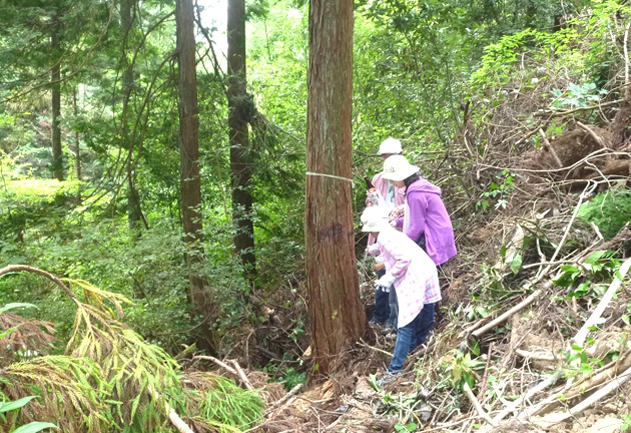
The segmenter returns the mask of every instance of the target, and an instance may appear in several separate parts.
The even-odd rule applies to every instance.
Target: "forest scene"
[[[0,431],[10,433],[63,432],[265,433],[472,432],[495,433],[566,432],[611,433],[631,430],[631,94],[630,62],[631,4],[624,0],[0,0]]]

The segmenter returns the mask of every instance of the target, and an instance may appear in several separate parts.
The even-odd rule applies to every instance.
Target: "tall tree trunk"
[[[177,41],[180,100],[179,110],[180,120],[181,180],[181,201],[182,221],[185,240],[189,245],[187,256],[189,268],[189,298],[195,313],[206,317],[214,312],[214,307],[207,281],[200,273],[199,267],[204,263],[201,204],[201,184],[199,162],[199,146],[198,131],[199,125],[198,112],[193,13],[193,5],[192,0],[176,0],[176,9]],[[212,346],[212,338],[207,338],[208,343]]]
[[[75,135],[74,139],[75,143],[75,174],[78,181],[82,179],[81,169],[80,148],[79,132],[75,129]],[[73,91],[73,109],[76,120],[78,117],[77,92],[76,88]]]
[[[61,104],[60,65],[59,51],[60,52],[59,30],[60,24],[58,12],[53,17],[53,24],[51,36],[51,51],[53,58],[53,65],[51,69],[52,93],[52,135],[51,139],[52,143],[52,165],[53,177],[59,181],[63,181],[63,167],[60,124],[61,117],[60,108]]]
[[[123,99],[123,111],[121,123],[121,127],[122,145],[128,148],[127,171],[127,189],[126,193],[128,202],[128,223],[131,230],[136,229],[141,227],[142,214],[139,195],[135,186],[136,177],[133,165],[133,154],[134,144],[130,141],[127,118],[129,107],[129,102],[132,90],[133,78],[133,72],[132,65],[127,57],[126,48],[131,35],[132,25],[133,21],[131,12],[133,0],[121,0],[120,6],[121,22],[121,30],[122,38],[121,43],[124,66],[124,70],[122,75]]]
[[[228,65],[229,83],[228,88],[230,160],[231,164],[232,186],[232,211],[235,228],[234,242],[235,250],[244,265],[245,272],[244,276],[251,285],[255,284],[256,271],[254,249],[254,230],[252,218],[252,196],[249,188],[252,175],[252,169],[248,156],[249,148],[248,125],[252,111],[251,100],[247,94],[246,81],[246,46],[245,25],[246,17],[245,0],[228,0],[228,19],[227,23],[228,45]]]
[[[357,340],[366,330],[366,318],[360,298],[356,262],[353,226],[351,166],[352,160],[351,125],[352,105],[352,62],[353,0],[311,0],[309,18],[310,48],[308,86],[306,209],[305,224],[307,283],[309,295],[309,309],[314,346],[314,356],[318,374],[325,375],[335,371],[337,357],[344,346]]]

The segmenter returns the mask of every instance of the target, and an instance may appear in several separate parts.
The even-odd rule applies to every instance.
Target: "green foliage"
[[[589,223],[593,222],[598,226],[603,236],[608,240],[612,238],[630,221],[631,209],[631,192],[627,189],[612,190],[598,194],[590,201],[583,204],[579,210],[578,215],[580,218]]]
[[[200,373],[190,376],[185,381],[197,384],[192,391],[182,385],[180,365],[160,347],[149,344],[134,332],[118,321],[123,312],[122,305],[128,301],[121,295],[103,291],[84,281],[66,280],[76,290],[72,291],[62,288],[62,292],[71,299],[76,308],[75,324],[66,350],[73,356],[43,356],[3,366],[3,375],[0,379],[0,398],[17,401],[0,403],[0,412],[23,408],[15,417],[7,423],[12,426],[22,418],[55,419],[62,430],[79,429],[90,432],[105,432],[114,429],[128,432],[153,431],[164,428],[167,422],[165,403],[187,410],[202,423],[223,432],[237,431],[236,428],[246,428],[261,420],[264,403],[257,394],[247,390],[243,390],[226,378]],[[28,392],[38,395],[44,404],[35,401],[32,397],[17,399]],[[29,425],[33,430],[38,425]]]
[[[242,389],[236,386],[233,381],[220,377],[216,376],[209,381],[211,381],[209,388],[205,393],[205,396],[199,407],[199,412],[201,417],[208,420],[212,420],[223,425],[243,430],[251,427],[262,420],[263,410],[265,405],[261,398],[252,391]],[[224,432],[229,433],[235,429],[225,428],[220,428],[220,432]]]
[[[596,84],[594,83],[586,83],[582,85],[577,85],[570,83],[568,92],[557,89],[553,89],[553,95],[555,99],[552,104],[553,106],[558,107],[568,106],[573,107],[584,107],[594,105],[599,102],[602,97],[609,92],[605,89],[597,89]]]
[[[12,433],[36,433],[45,429],[52,428],[58,428],[55,424],[44,422],[30,422],[30,423],[23,425],[12,431]],[[0,402],[0,413],[10,411],[21,408],[27,404],[35,397],[33,396],[29,396],[14,401],[4,402]]]
[[[576,298],[581,298],[591,293],[594,297],[600,297],[604,291],[604,287],[599,283],[609,280],[619,265],[619,261],[612,258],[613,253],[606,251],[596,251],[589,256],[581,265],[568,264],[562,265],[561,269],[563,272],[554,282],[555,286],[568,287],[567,299]]]
[[[451,375],[453,386],[461,390],[466,382],[472,389],[475,387],[475,375],[473,371],[475,369],[485,365],[485,362],[478,359],[472,359],[471,353],[464,354],[457,349],[452,351],[448,357],[446,357],[443,368],[448,371]]]

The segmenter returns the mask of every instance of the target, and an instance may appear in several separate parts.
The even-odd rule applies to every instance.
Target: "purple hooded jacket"
[[[397,220],[397,225],[403,227],[403,232],[417,243],[423,233],[425,234],[427,253],[438,267],[457,254],[452,224],[448,213],[441,199],[441,189],[421,177],[407,188],[406,197],[406,206],[404,218]]]

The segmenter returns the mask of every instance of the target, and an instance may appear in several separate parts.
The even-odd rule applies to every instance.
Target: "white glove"
[[[387,273],[381,277],[377,282],[376,285],[387,287],[388,287],[392,286],[396,279],[395,277],[388,273]]]
[[[383,286],[378,283],[376,283],[376,290],[380,290],[386,293],[389,293],[390,291],[390,286]]]

